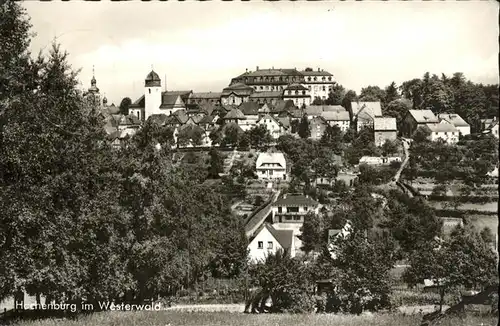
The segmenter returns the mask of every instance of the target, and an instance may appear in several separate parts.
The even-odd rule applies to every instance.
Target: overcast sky
[[[420,76],[425,72],[450,74],[460,71],[473,81],[487,83],[498,83],[498,1],[441,2],[328,2],[138,2],[48,2],[28,1],[24,3],[36,33],[32,46],[33,52],[47,47],[55,37],[70,54],[69,59],[74,68],[81,68],[80,78],[84,87],[89,86],[94,64],[98,86],[108,99],[118,105],[123,97],[128,96],[134,100],[143,93],[144,79],[153,66],[163,81],[167,75],[167,90],[219,91],[229,83],[231,78],[257,66],[261,68],[292,68],[319,67],[332,73],[340,84],[359,93],[361,88],[368,85],[387,86],[392,80],[397,83]]]

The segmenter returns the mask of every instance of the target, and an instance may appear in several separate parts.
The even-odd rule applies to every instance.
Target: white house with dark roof
[[[272,217],[273,223],[283,223],[302,224],[304,221],[304,216],[310,212],[319,213],[320,204],[308,196],[300,194],[285,194],[273,204],[272,211]]]
[[[449,144],[456,144],[459,139],[459,131],[456,127],[449,123],[444,121],[440,123],[435,123],[426,125],[426,128],[431,132],[429,137],[431,141],[435,141],[442,140]]]
[[[442,122],[443,121],[445,121],[451,124],[457,128],[459,132],[462,136],[469,135],[470,133],[470,126],[460,115],[453,113],[451,114],[445,113],[438,115],[438,119]]]
[[[258,103],[254,102],[245,102],[241,104],[238,108],[243,114],[245,116],[245,120],[241,121],[241,128],[244,130],[248,130],[256,126],[259,118],[259,110],[260,106]]]
[[[288,129],[285,125],[283,125],[279,118],[276,118],[269,114],[265,114],[259,118],[256,124],[257,126],[262,125],[268,130],[270,134],[273,139],[278,139],[281,135],[285,134]]]
[[[269,255],[274,254],[279,250],[287,251],[291,257],[295,257],[296,253],[296,247],[294,243],[295,237],[292,230],[280,230],[276,229],[271,225],[267,223],[263,223],[257,230],[254,237],[250,241],[247,247],[248,251],[248,255],[250,262],[255,263],[264,261]]]
[[[344,109],[340,109],[336,111],[323,111],[321,115],[322,118],[331,126],[338,126],[342,132],[346,132],[349,130],[350,124],[350,120],[349,113]]]
[[[388,117],[374,117],[374,137],[376,146],[381,146],[387,141],[393,141],[397,139],[397,127],[396,118]]]
[[[441,121],[437,118],[431,110],[408,110],[408,111],[404,118],[403,118],[401,131],[404,136],[408,137],[412,137],[418,127],[424,127],[431,124],[437,124]]]
[[[256,170],[258,178],[262,180],[287,180],[287,176],[286,161],[283,153],[260,153],[256,161]]]

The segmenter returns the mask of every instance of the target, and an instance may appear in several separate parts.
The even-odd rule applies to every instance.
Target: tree
[[[489,285],[495,284],[497,277],[497,269],[496,256],[492,249],[474,229],[469,227],[465,228],[459,226],[452,231],[449,239],[429,242],[426,244],[422,243],[412,254],[410,260],[410,266],[403,274],[403,279],[411,286],[423,283],[424,279],[430,279],[438,286],[440,297],[440,312],[444,303],[444,298],[446,293],[453,289],[464,287],[468,289],[481,289]]]
[[[361,89],[361,92],[359,97],[359,101],[368,102],[384,102],[386,95],[384,90],[380,89],[380,87],[376,86],[368,86],[366,87]]]
[[[219,178],[219,174],[224,172],[223,171],[223,159],[220,153],[220,152],[213,148],[209,151],[209,164],[208,173],[209,173],[208,177],[211,178]]]
[[[342,106],[348,111],[350,120],[350,127],[351,129],[355,127],[353,124],[354,124],[354,117],[352,109],[352,102],[357,100],[357,96],[355,91],[350,90],[348,91],[347,91],[342,101]]]
[[[323,239],[322,239],[324,231],[323,218],[321,214],[316,214],[313,212],[309,212],[304,218],[304,222],[301,228],[301,232],[300,239],[302,241],[302,245],[301,249],[306,253],[313,251],[319,251],[323,247],[324,243]]]
[[[260,148],[264,146],[269,144],[272,140],[272,138],[270,134],[265,125],[258,125],[258,126],[251,128],[248,133],[250,142],[250,144],[255,148]]]
[[[129,108],[132,103],[131,99],[128,97],[124,97],[126,98],[123,98],[120,104],[119,109],[120,114],[125,115],[129,115]]]
[[[429,142],[430,132],[427,128],[423,127],[418,127],[414,134],[413,135],[413,141],[417,143],[422,143]]]
[[[298,133],[301,138],[305,139],[310,137],[311,135],[310,126],[309,121],[307,115],[304,115],[301,119],[298,128]]]
[[[325,102],[326,105],[341,105],[346,92],[343,86],[337,83],[335,83]]]
[[[324,102],[320,97],[316,96],[313,101],[312,104],[313,105],[323,105],[324,103]]]
[[[343,148],[343,137],[342,132],[339,127],[335,125],[333,126],[328,125],[325,130],[320,140],[320,144],[329,148],[337,155],[341,155]]]
[[[385,96],[383,100],[384,106],[385,106],[389,103],[390,103],[399,99],[400,97],[398,90],[398,88],[395,82],[393,82],[388,86],[386,87],[385,92]]]
[[[384,156],[388,156],[392,154],[394,154],[398,152],[398,145],[396,142],[396,141],[387,140],[383,143],[382,148],[382,153]]]

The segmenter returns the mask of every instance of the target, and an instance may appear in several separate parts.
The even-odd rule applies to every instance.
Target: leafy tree
[[[320,144],[329,148],[337,155],[341,155],[343,148],[343,137],[342,132],[337,125],[332,126],[328,125],[325,130],[320,140]]]
[[[383,143],[382,148],[382,152],[384,156],[386,156],[397,153],[398,151],[398,145],[395,141],[387,140]]]
[[[211,178],[219,178],[219,174],[224,172],[223,171],[223,158],[220,153],[220,152],[213,148],[209,151],[209,160],[208,177]]]
[[[423,127],[419,127],[415,132],[412,137],[413,141],[419,143],[428,142],[429,140],[430,135],[430,131],[426,129]]]
[[[270,297],[272,301],[271,312],[289,312],[293,313],[314,311],[314,302],[311,291],[313,285],[310,274],[310,268],[305,264],[296,258],[290,258],[289,252],[283,251],[279,251],[275,254],[269,255],[264,262],[253,265],[250,270],[251,282],[258,284],[263,294],[264,302],[266,298]]]
[[[249,136],[250,144],[255,148],[260,148],[264,146],[269,144],[272,140],[272,138],[269,132],[265,126],[263,125],[259,125],[249,130],[248,134]]]
[[[384,116],[388,116],[396,118],[397,124],[399,126],[401,126],[402,122],[403,119],[406,114],[412,107],[412,106],[411,102],[406,99],[398,99],[387,103],[382,109],[382,112]]]
[[[232,124],[229,124],[224,130],[224,136],[222,140],[221,144],[228,145],[236,146],[238,143],[239,138],[241,135],[241,131],[236,125]]]
[[[413,252],[410,258],[410,267],[403,273],[403,279],[410,285],[414,285],[423,283],[424,279],[430,279],[439,287],[440,299],[440,312],[444,303],[445,294],[453,289],[464,287],[470,289],[480,289],[497,282],[497,269],[496,256],[492,249],[474,229],[468,227],[464,228],[458,226],[452,233],[449,239],[424,243]]]
[[[304,218],[304,222],[301,228],[301,232],[300,239],[302,242],[302,250],[307,253],[314,251],[318,251],[324,246],[324,242],[322,238],[324,229],[323,222],[323,218],[321,214],[316,214],[313,212],[309,212]]]
[[[299,124],[298,127],[298,133],[301,138],[305,139],[310,137],[311,135],[310,126],[309,121],[307,115],[304,115],[301,119]]]
[[[350,127],[351,129],[355,129],[353,124],[354,122],[354,117],[352,109],[352,102],[357,100],[357,95],[355,91],[350,90],[348,91],[347,91],[342,101],[342,106],[348,111],[350,120]]]
[[[361,92],[359,97],[359,101],[368,102],[384,102],[386,95],[384,90],[380,89],[380,87],[376,86],[368,86],[366,87],[361,89]]]
[[[385,92],[385,96],[383,100],[384,106],[385,106],[389,103],[390,103],[399,99],[400,97],[398,90],[398,88],[395,82],[393,82],[388,86],[386,87]]]
[[[213,145],[216,145],[221,143],[223,139],[223,136],[220,130],[216,129],[210,132],[209,137]]]
[[[126,98],[123,98],[120,104],[119,109],[120,114],[127,115],[129,115],[129,108],[132,103],[131,99],[128,97],[124,97]]]
[[[326,105],[341,105],[346,92],[343,86],[337,83],[335,83],[325,102]]]
[[[238,148],[241,149],[247,149],[249,148],[251,143],[251,139],[248,132],[245,132],[239,137],[238,142]]]
[[[324,102],[320,97],[316,96],[311,104],[314,105],[323,105],[324,103]]]

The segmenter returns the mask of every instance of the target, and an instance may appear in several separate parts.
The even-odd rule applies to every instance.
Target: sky
[[[420,77],[427,71],[435,74],[461,72],[474,82],[498,83],[498,1],[481,1],[411,2],[393,1],[335,2],[331,1],[313,2],[172,2],[106,2],[49,2],[29,1],[23,2],[36,34],[30,46],[33,52],[48,51],[54,38],[68,54],[72,68],[81,69],[79,76],[83,87],[89,87],[94,65],[97,85],[110,101],[118,105],[123,97],[130,97],[134,102],[144,91],[144,80],[152,67],[162,79],[162,86],[168,90],[220,91],[229,84],[230,80],[249,69],[264,68],[320,68],[332,73],[338,83],[357,92],[369,85],[384,87],[394,81],[399,84],[404,81]]]

